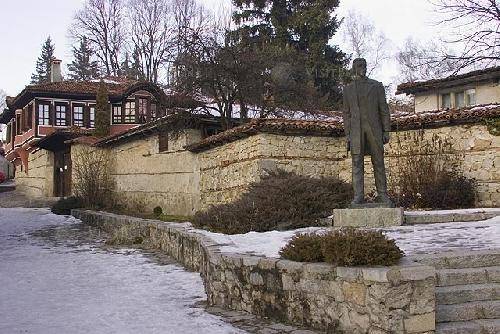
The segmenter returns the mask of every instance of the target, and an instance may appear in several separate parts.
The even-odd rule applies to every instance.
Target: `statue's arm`
[[[390,114],[388,105],[386,99],[385,90],[382,84],[380,84],[379,89],[379,108],[380,118],[382,122],[382,127],[384,132],[390,132],[391,128],[390,119]]]
[[[344,133],[345,131],[346,138],[349,142],[351,123],[350,125],[351,119],[351,115],[349,103],[347,96],[347,90],[348,89],[344,88],[343,93],[343,108],[342,106],[343,115]]]

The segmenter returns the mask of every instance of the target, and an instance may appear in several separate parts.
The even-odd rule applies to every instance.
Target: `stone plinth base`
[[[336,209],[333,213],[333,227],[382,227],[399,226],[403,224],[404,213],[403,208],[362,208],[358,209]]]

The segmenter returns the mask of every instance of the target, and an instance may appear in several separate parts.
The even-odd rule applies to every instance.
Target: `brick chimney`
[[[56,58],[55,57],[52,61],[51,66],[51,74],[50,81],[53,82],[59,82],[63,81],[62,73],[61,72],[61,63],[62,61]]]

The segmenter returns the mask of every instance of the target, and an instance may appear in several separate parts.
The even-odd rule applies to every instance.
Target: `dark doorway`
[[[71,152],[69,147],[67,149],[59,151],[54,152],[54,196],[59,197],[66,197],[71,195],[71,180],[72,176],[71,165]]]

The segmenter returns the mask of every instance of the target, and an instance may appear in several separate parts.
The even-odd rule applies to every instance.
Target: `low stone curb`
[[[464,211],[460,212],[453,212],[453,210],[446,211],[434,212],[430,214],[423,214],[418,212],[414,212],[408,211],[404,213],[404,225],[427,224],[442,223],[459,222],[463,222],[480,221],[493,218],[500,215],[500,209],[490,208],[492,209],[476,210],[468,212]]]
[[[338,267],[322,263],[301,263],[278,259],[222,252],[219,245],[208,237],[198,232],[188,224],[172,223],[137,218],[109,213],[84,210],[73,210],[72,214],[86,223],[112,232],[120,229],[144,235],[147,243],[151,246],[166,253],[189,269],[199,271],[203,280],[209,304],[235,310],[242,311],[296,325],[322,330],[352,333],[433,333],[435,326],[435,268],[406,261],[401,266],[383,267]]]

